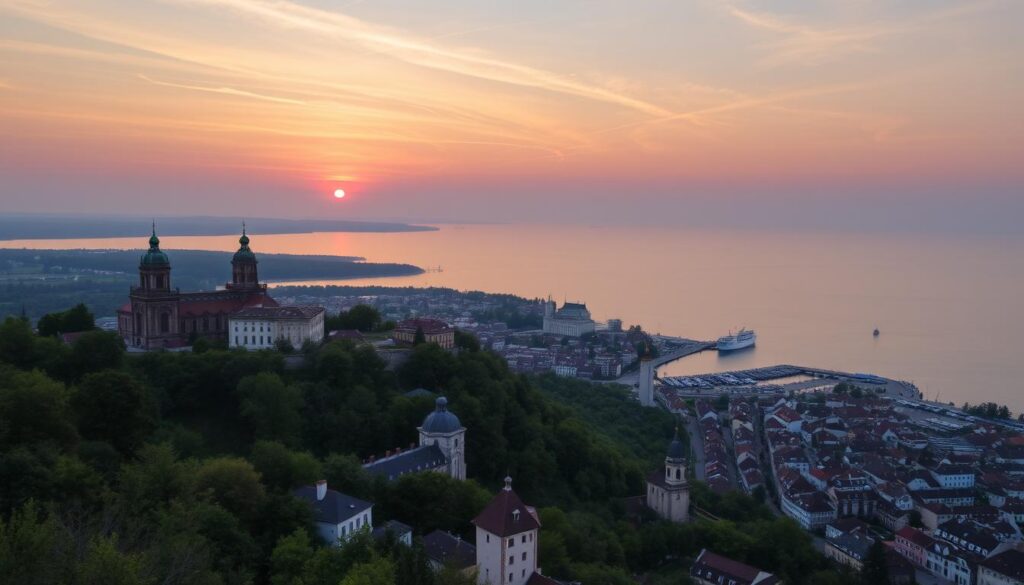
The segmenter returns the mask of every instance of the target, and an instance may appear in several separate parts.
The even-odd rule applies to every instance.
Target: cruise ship
[[[753,346],[756,340],[756,334],[753,330],[740,329],[740,331],[734,335],[730,333],[731,335],[720,337],[717,342],[717,349],[720,351],[729,351],[741,349]]]

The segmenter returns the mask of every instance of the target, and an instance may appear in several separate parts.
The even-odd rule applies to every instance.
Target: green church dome
[[[154,223],[152,235],[149,241],[149,250],[141,257],[140,265],[150,267],[162,266],[166,266],[170,264],[168,256],[159,247],[159,239],[156,234]]]
[[[246,234],[244,223],[243,225],[243,232],[239,240],[240,248],[233,256],[232,263],[241,262],[255,262],[256,258],[255,255],[249,247],[250,240]]]

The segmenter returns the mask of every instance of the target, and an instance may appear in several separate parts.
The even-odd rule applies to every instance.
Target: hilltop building
[[[454,329],[442,320],[430,318],[415,318],[402,321],[397,324],[392,335],[393,339],[399,343],[411,344],[415,343],[417,332],[422,332],[424,341],[428,343],[435,343],[446,349],[454,348]]]
[[[720,585],[726,583],[733,585],[778,585],[782,582],[774,575],[729,558],[714,553],[704,548],[694,561],[689,574],[693,580],[703,585]]]
[[[150,349],[185,347],[195,338],[207,338],[228,341],[229,319],[244,309],[278,307],[278,303],[267,294],[267,287],[258,280],[256,256],[249,247],[249,239],[244,230],[239,240],[240,247],[231,260],[232,278],[221,291],[183,292],[171,286],[171,266],[169,258],[160,248],[154,224],[148,251],[141,257],[139,267],[139,285],[130,287],[129,301],[117,311],[118,331],[129,348]]]
[[[254,307],[243,309],[229,316],[229,347],[239,347],[253,350],[274,348],[279,339],[290,343],[293,348],[299,348],[308,341],[319,342],[324,339],[325,308],[317,306],[276,306],[274,307]]]
[[[293,491],[294,496],[306,502],[311,506],[318,532],[325,542],[338,547],[358,531],[372,532],[372,510],[373,504],[328,488],[326,480],[320,480],[315,485],[301,487]]]
[[[660,470],[651,473],[647,480],[647,488],[646,503],[648,507],[656,512],[661,518],[678,523],[686,522],[689,517],[689,488],[686,476],[685,460],[686,454],[685,447],[678,437],[678,428],[675,435],[669,446],[665,461],[664,473]]]
[[[419,446],[404,451],[399,449],[380,459],[373,459],[364,465],[364,469],[371,474],[380,475],[391,481],[398,479],[402,475],[427,471],[434,471],[446,474],[457,480],[466,480],[465,451],[465,429],[456,415],[448,411],[446,398],[442,396],[437,398],[434,411],[429,414],[419,428]]]
[[[472,522],[476,527],[476,559],[477,581],[478,585],[555,585],[559,582],[542,575],[538,567],[538,549],[540,521],[535,508],[525,505],[512,489],[510,477],[506,477],[504,488]]]
[[[545,304],[543,323],[543,332],[549,334],[575,337],[579,337],[595,331],[595,324],[585,304],[565,302],[560,309],[556,309],[556,303],[549,299]]]

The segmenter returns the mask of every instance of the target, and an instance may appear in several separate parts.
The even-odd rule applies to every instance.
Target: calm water
[[[788,363],[878,374],[916,382],[928,397],[957,402],[994,400],[1024,411],[1024,305],[1024,240],[906,235],[744,232],[595,227],[464,225],[443,227],[437,232],[375,234],[331,233],[252,236],[252,248],[257,252],[357,255],[372,261],[406,262],[444,270],[413,277],[350,281],[341,284],[432,285],[585,301],[598,319],[617,317],[655,332],[711,340],[741,325],[757,330],[758,348],[721,359],[714,351],[685,359],[665,368],[667,374],[689,374]],[[0,246],[50,248],[139,248],[146,238],[110,239],[0,242]],[[237,237],[163,237],[161,246],[173,255],[174,248],[236,250]],[[878,339],[871,336],[875,326],[882,331]]]

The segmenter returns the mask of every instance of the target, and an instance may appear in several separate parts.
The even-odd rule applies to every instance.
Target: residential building
[[[714,553],[706,549],[702,550],[691,566],[690,575],[693,580],[702,585],[777,585],[782,582],[772,574],[748,565]]]
[[[428,343],[435,343],[446,349],[454,348],[454,330],[445,322],[439,319],[427,318],[415,318],[402,321],[397,324],[392,335],[393,339],[398,343],[413,344],[416,340],[417,332],[422,332],[424,341]]]
[[[1024,585],[1024,552],[1014,549],[1009,549],[994,555],[980,562],[977,571],[977,585]]]
[[[286,342],[294,348],[300,348],[307,342],[320,343],[324,338],[324,330],[325,308],[317,306],[279,306],[277,307],[254,307],[240,310],[229,317],[228,337],[229,347],[237,347],[249,350],[272,349],[280,342]]]
[[[309,504],[313,511],[314,519],[318,532],[324,541],[338,547],[358,531],[372,531],[372,510],[373,504],[328,488],[326,480],[320,480],[315,485],[301,487],[293,491],[293,495]]]

